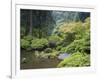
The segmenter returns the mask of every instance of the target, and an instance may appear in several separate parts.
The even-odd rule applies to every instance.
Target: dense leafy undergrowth
[[[71,55],[71,57],[66,58],[62,61],[59,63],[57,67],[79,67],[86,66],[90,66],[90,56],[89,55],[78,52],[74,53]]]
[[[41,33],[38,33],[38,29],[37,32],[35,29],[35,36],[34,34],[32,35],[25,35],[24,32],[24,28],[21,28],[21,42],[20,40],[21,44],[21,49],[23,49],[27,51],[34,51],[36,56],[38,57],[42,56],[40,57],[47,57],[47,56],[51,58],[57,57],[59,54],[64,53],[68,53],[72,55],[67,58],[66,58],[59,63],[57,67],[75,67],[90,66],[90,18],[87,18],[85,21],[85,22],[78,21],[78,22],[63,23],[63,24],[59,26],[55,32],[48,36],[43,32],[45,31],[41,31]],[[42,37],[37,37],[41,35],[38,34],[42,34],[44,36]]]

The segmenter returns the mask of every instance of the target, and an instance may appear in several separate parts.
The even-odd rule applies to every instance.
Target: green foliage
[[[21,39],[21,48],[24,48],[25,49],[29,47],[30,46],[30,42],[24,39]]]
[[[70,44],[70,43],[74,41],[75,37],[75,33],[67,32],[65,35],[62,45],[62,46],[66,46]]]
[[[77,53],[72,54],[70,57],[66,58],[62,61],[59,63],[57,67],[79,67],[90,66],[90,56],[87,54],[83,54],[79,52],[75,52]]]
[[[28,41],[30,41],[34,38],[33,37],[32,35],[26,35],[28,36],[24,36],[23,38]]]
[[[56,50],[60,51],[63,47],[60,45],[56,47]]]
[[[75,35],[74,36],[72,41],[71,42],[69,41],[70,42],[69,45],[67,45],[65,40],[64,44],[66,45],[59,51],[65,52],[72,53],[79,51],[80,52],[90,53],[90,30],[89,25],[87,25],[85,24],[85,27],[83,22],[83,24],[79,23],[78,22],[77,26],[75,26],[72,30]],[[87,23],[89,24],[87,21],[89,21],[89,19],[87,19],[85,23]],[[67,37],[66,41],[67,39],[68,39]],[[71,40],[70,38],[69,40]],[[80,24],[81,24],[81,25],[80,26]],[[82,25],[83,25],[83,26],[82,27]],[[70,36],[70,35],[69,34],[69,36]]]
[[[55,47],[60,44],[62,40],[59,36],[55,35],[51,35],[51,37],[50,35],[48,39],[49,43],[50,48],[51,47]]]
[[[76,22],[64,23],[58,28],[58,32],[65,33],[73,33],[75,31],[72,29],[76,29],[78,27],[82,27],[82,22],[80,21],[78,22]]]
[[[85,19],[85,21],[84,25],[86,29],[90,29],[90,17],[89,17]]]
[[[48,46],[48,40],[44,38],[40,38],[42,39],[33,39],[32,42],[31,47],[34,49],[42,49]]]
[[[36,28],[33,28],[32,33],[33,36],[37,38],[46,38],[48,34],[47,31],[47,27],[43,26],[41,26],[41,28],[38,26],[36,26]],[[38,27],[39,28],[37,28],[37,27]]]
[[[34,27],[32,32],[34,33],[31,35],[29,35],[25,36],[25,30],[24,28],[20,29],[22,30],[21,44],[21,48],[23,48],[26,50],[24,51],[33,49],[32,52],[34,52],[35,57],[43,59],[41,58],[45,59],[44,60],[48,58],[48,59],[53,58],[57,58],[58,55],[62,53],[70,53],[70,56],[67,58],[66,58],[59,63],[57,67],[77,67],[90,66],[90,18],[87,18],[83,23],[79,21],[80,22],[63,23],[65,24],[63,24],[58,28],[56,33],[52,34],[49,37],[48,34],[49,32],[45,29],[48,29],[41,26],[41,29],[38,25],[38,29],[37,27]]]
[[[79,51],[79,52],[83,52],[90,53],[90,41],[86,41],[85,39],[81,39],[79,40],[74,40],[71,44],[66,47],[62,48],[60,51],[64,52],[73,53]]]
[[[62,40],[59,36],[55,35],[51,35],[48,40],[51,41],[56,42],[56,44],[59,44]]]
[[[54,50],[53,50],[50,52],[40,51],[36,50],[34,53],[34,55],[38,58],[53,58],[58,57],[56,56],[60,53],[58,51]],[[51,50],[51,49],[50,48],[50,50]]]
[[[67,48],[68,47],[65,47],[61,48],[60,52],[67,52],[68,53],[69,52]]]
[[[54,58],[58,56],[57,55],[60,53],[58,51],[54,50],[53,50],[51,54],[50,52],[50,58]]]
[[[51,48],[47,48],[43,51],[46,53],[51,53],[52,51],[52,49]]]

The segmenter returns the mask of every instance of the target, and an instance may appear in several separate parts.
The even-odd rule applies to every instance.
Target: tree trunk
[[[29,30],[29,34],[32,35],[32,29],[33,25],[32,20],[32,10],[30,10],[30,25]]]

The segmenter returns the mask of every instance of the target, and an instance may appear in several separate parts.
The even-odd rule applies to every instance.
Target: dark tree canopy
[[[55,11],[49,10],[51,11],[47,10],[36,10],[26,9],[22,9],[20,10],[21,16],[20,15],[21,23],[21,27],[23,27],[25,31],[26,36],[27,34],[31,34],[31,35],[35,32],[34,29],[38,29],[39,34],[41,30],[43,31],[45,30],[46,32],[44,33],[48,35],[52,33],[54,28],[60,24],[64,22],[79,21],[85,22],[83,21],[88,17],[90,17],[90,13],[88,12],[82,12],[68,11]]]

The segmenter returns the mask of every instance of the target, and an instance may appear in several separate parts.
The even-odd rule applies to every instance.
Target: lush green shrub
[[[64,38],[63,39],[62,46],[64,47],[68,45],[74,41],[75,39],[79,39],[82,38],[85,32],[85,27],[83,27],[83,24],[80,20],[79,22],[75,22],[67,23],[62,24],[58,29],[58,33],[60,33],[60,36]]]
[[[50,58],[50,53],[46,53],[42,51],[40,54],[40,58],[42,58],[46,59]]]
[[[70,43],[69,38],[71,40],[75,38],[76,35],[76,38],[80,38],[79,39],[83,37],[85,32],[87,31],[85,30],[90,30],[90,20],[88,17],[83,24],[81,21],[77,22],[65,23],[60,26],[58,30],[59,33],[67,39],[64,40],[68,40]]]
[[[24,48],[25,49],[29,47],[30,46],[30,42],[24,39],[21,39],[21,48]]]
[[[42,49],[48,46],[48,40],[44,38],[40,38],[42,39],[33,39],[32,42],[31,47],[34,49]]]
[[[90,29],[90,17],[86,18],[84,24],[83,22],[83,26],[87,29]]]
[[[28,36],[24,36],[23,38],[28,41],[30,41],[34,38],[33,37],[32,35],[26,35]]]
[[[64,23],[58,28],[58,32],[65,33],[69,33],[67,32],[71,33],[75,31],[72,29],[74,29],[78,27],[81,27],[82,26],[82,22],[78,21],[80,22],[76,22]]]
[[[81,26],[76,26],[76,27],[72,29],[74,31],[75,35],[75,39],[81,39],[87,36],[87,34],[90,39],[90,35],[89,37],[90,33],[90,18],[87,18],[84,23],[81,24]]]
[[[53,50],[51,54],[50,52],[50,58],[54,58],[58,56],[57,55],[60,53],[58,51],[54,50]]]
[[[62,61],[59,63],[57,67],[77,67],[90,66],[90,55],[86,54],[83,54],[79,52],[75,53],[73,53],[70,57],[66,58]]]
[[[60,45],[56,47],[56,50],[60,51],[63,47]]]
[[[66,41],[64,43],[65,44],[64,47],[61,49],[62,52],[68,52],[68,53],[73,53],[79,51],[79,52],[86,52],[86,53],[90,53],[90,28],[89,28],[89,18],[86,19],[85,23],[83,23],[82,25],[80,25],[81,23],[78,23],[77,26],[76,26],[72,30],[75,35],[75,36],[73,37],[73,40],[68,44],[68,46],[66,46]],[[66,38],[66,40],[69,38]],[[86,25],[85,23],[87,23]],[[71,40],[70,38],[69,40]],[[71,36],[71,35],[68,35]],[[84,24],[85,24],[85,25]]]
[[[55,35],[51,35],[51,37],[50,35],[48,39],[49,43],[50,48],[51,47],[55,47],[59,44],[60,44],[62,40],[59,36]]]
[[[67,48],[68,47],[65,47],[61,48],[60,52],[67,52],[68,53],[69,52]]]
[[[62,43],[62,46],[67,46],[68,45],[75,40],[75,33],[73,33],[67,32],[65,35],[64,39]]]
[[[86,41],[85,39],[81,39],[79,40],[74,40],[71,44],[66,47],[63,47],[60,51],[64,52],[73,53],[79,51],[79,52],[83,52],[90,53],[90,41]]]
[[[52,49],[51,48],[47,48],[43,51],[46,53],[51,53],[52,51]]]

